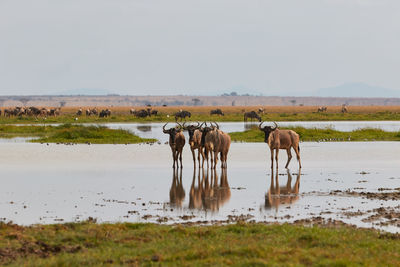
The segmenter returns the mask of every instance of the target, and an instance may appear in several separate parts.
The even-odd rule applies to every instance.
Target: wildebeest
[[[210,111],[210,115],[219,115],[224,116],[224,114],[221,109],[215,109]]]
[[[41,110],[39,108],[35,107],[31,106],[33,107],[29,107],[27,110],[27,114],[32,116],[36,116],[36,117],[40,115],[41,114]]]
[[[103,110],[99,113],[99,117],[102,118],[108,117],[111,116],[111,111],[108,109],[104,110]]]
[[[44,117],[47,117],[49,115],[50,111],[49,109],[43,108],[40,110],[40,115]]]
[[[173,159],[173,168],[175,168],[175,161],[176,163],[176,167],[179,167],[178,160],[178,156],[181,164],[181,168],[183,167],[182,162],[182,151],[185,144],[185,139],[184,135],[182,131],[182,127],[180,125],[166,130],[165,127],[168,123],[166,123],[163,127],[163,131],[165,134],[169,134],[169,144],[171,148]]]
[[[287,168],[292,157],[291,148],[293,148],[296,154],[299,164],[299,168],[301,168],[300,152],[299,141],[299,135],[292,130],[280,130],[274,121],[275,127],[269,126],[261,127],[263,122],[259,124],[259,129],[265,133],[265,137],[264,141],[269,145],[271,153],[271,168],[273,168],[273,163],[274,149],[275,151],[275,155],[276,167],[278,170],[278,159],[279,149],[284,149],[287,151],[288,159],[285,168]]]
[[[252,122],[254,120],[252,119],[257,119],[260,123],[261,121],[261,117],[254,111],[250,111],[252,112],[245,112],[244,115],[244,121],[247,122],[248,118],[250,118]]]
[[[187,118],[185,117],[189,117],[189,118],[191,117],[191,113],[189,111],[181,110],[178,112],[177,112],[174,114],[176,122],[179,118],[182,120]]]
[[[54,108],[56,109],[50,109],[49,115],[52,116],[56,117],[56,116],[60,115],[60,110],[62,109],[58,108]]]
[[[206,149],[206,144],[205,146],[206,141],[206,137],[210,132],[215,130],[217,128],[215,127],[210,126],[205,122],[201,124],[205,126],[202,127],[198,129],[201,131],[201,140],[202,154],[203,158],[202,167],[204,167],[204,162],[207,161],[207,167],[208,165],[208,152]]]
[[[265,114],[265,108],[259,108],[258,110],[258,114]]]
[[[94,109],[87,109],[86,112],[86,116],[97,115],[98,115],[98,113],[97,108],[92,108]]]
[[[76,113],[77,116],[81,116],[83,113],[82,107],[81,109],[80,107]]]
[[[345,106],[347,105],[342,105],[341,112],[343,113],[347,113],[348,111],[347,107]]]
[[[151,115],[149,113],[147,110],[143,109],[142,109],[138,111],[137,111],[133,109],[131,109],[131,114],[139,118],[144,118]]]
[[[4,116],[11,117],[13,114],[12,110],[8,108],[7,108],[5,109],[4,110]]]
[[[274,178],[274,170],[271,171],[271,181],[270,188],[265,196],[265,208],[268,209],[274,207],[277,211],[280,204],[291,204],[296,201],[299,197],[299,189],[300,183],[301,169],[299,169],[297,174],[297,178],[294,185],[292,187],[292,175],[289,169],[287,169],[287,173],[288,177],[286,185],[282,186],[279,185],[278,172],[277,170]],[[275,177],[275,182],[273,181]]]
[[[210,154],[210,163],[212,169],[215,169],[218,161],[218,154],[220,154],[221,168],[227,168],[227,157],[229,150],[231,142],[230,136],[219,129],[219,125],[214,121],[214,126],[212,123],[212,130],[208,131],[205,136],[204,149],[205,147],[205,158],[208,165],[208,154]]]
[[[326,106],[322,106],[317,108],[319,109],[316,111],[321,112],[326,112],[327,111],[327,107]]]
[[[204,122],[201,126],[199,122],[197,122],[197,125],[190,125],[186,126],[184,122],[183,127],[183,129],[188,131],[189,137],[189,143],[193,158],[194,166],[195,167],[196,167],[196,163],[195,152],[196,148],[198,151],[198,155],[197,160],[198,158],[199,169],[201,163],[200,159],[200,155],[202,155],[203,157],[203,163],[204,161],[204,157],[203,148],[201,141],[202,133],[200,129]]]

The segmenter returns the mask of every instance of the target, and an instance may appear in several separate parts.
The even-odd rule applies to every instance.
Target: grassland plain
[[[301,141],[400,141],[400,132],[387,132],[380,129],[374,129],[368,128],[355,130],[350,132],[343,132],[335,130],[330,128],[322,129],[317,129],[315,128],[309,129],[302,127],[289,127],[287,128],[279,128],[282,129],[289,129],[294,131],[299,134]],[[237,142],[264,142],[265,134],[261,131],[256,126],[249,130],[242,132],[234,132],[230,134],[232,141]]]
[[[87,221],[86,222],[49,225],[37,225],[26,227],[4,223],[0,223],[0,264],[12,266],[114,266],[222,266],[226,265],[245,266],[400,266],[400,235],[379,232],[371,229],[358,229],[347,226],[305,226],[284,224],[280,225],[241,223],[219,226],[195,226],[118,223],[114,224],[98,224]]]
[[[265,108],[265,114],[260,114],[263,120],[268,121],[345,121],[400,120],[400,106],[360,106],[348,107],[349,113],[341,113],[341,107],[337,106],[333,106],[329,107],[327,112],[318,113],[316,106],[232,106],[217,107],[215,106],[173,106],[169,107],[152,107],[158,111],[158,115],[145,118],[138,118],[128,113],[132,107],[97,107],[98,111],[107,108],[111,110],[112,114],[109,118],[100,118],[97,116],[76,116],[77,107],[65,107],[61,109],[61,115],[56,117],[50,116],[46,118],[21,116],[11,117],[0,116],[0,124],[21,123],[59,123],[118,122],[152,122],[175,121],[174,114],[180,110],[187,110],[192,113],[190,121],[208,121],[212,120],[221,122],[224,121],[228,122],[243,121],[243,113],[250,111],[258,111],[259,108]],[[210,115],[210,110],[220,108],[225,114],[224,116]],[[134,107],[136,110],[147,109],[147,107]],[[82,107],[83,110],[94,107]]]
[[[59,126],[31,126],[33,125],[26,126],[4,125],[0,125],[0,138],[27,137],[37,137],[29,141],[33,142],[44,143],[82,143],[105,144],[120,144],[150,142],[155,142],[155,139],[144,139],[137,136],[126,130],[118,129],[112,129],[102,126],[87,126],[79,125],[63,124]]]

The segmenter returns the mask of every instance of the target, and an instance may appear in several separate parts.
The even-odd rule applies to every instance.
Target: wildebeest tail
[[[298,150],[300,153],[300,146],[298,144]]]

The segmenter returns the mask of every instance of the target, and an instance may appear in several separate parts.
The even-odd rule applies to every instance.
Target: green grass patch
[[[244,266],[361,266],[400,266],[400,235],[381,233],[374,230],[357,229],[343,226],[338,228],[316,227],[308,227],[286,224],[280,225],[246,224],[242,223],[223,226],[172,226],[148,224],[97,224],[89,222],[52,225],[41,225],[26,227],[0,223],[0,264],[8,264],[12,266],[75,266],[130,265],[149,266],[153,265],[170,266],[223,266],[227,265]]]
[[[374,129],[370,128],[360,129],[349,132],[343,132],[339,131],[329,128],[323,129],[319,129],[315,128],[309,129],[302,127],[290,127],[288,128],[279,128],[282,129],[289,129],[294,131],[299,134],[301,141],[400,141],[400,132],[387,132],[380,129]],[[242,132],[234,132],[230,134],[232,141],[239,142],[264,142],[265,137],[264,132],[260,131],[256,125],[255,127],[249,130]]]
[[[59,126],[26,126],[4,125],[0,126],[0,138],[27,137],[36,137],[30,142],[47,143],[82,143],[105,144],[121,144],[132,143],[153,142],[157,140],[153,139],[144,139],[137,136],[126,130],[118,129],[112,129],[102,126],[88,126],[67,124],[63,124]]]

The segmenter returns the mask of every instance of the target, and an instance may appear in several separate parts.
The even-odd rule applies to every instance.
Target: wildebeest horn
[[[219,125],[214,121],[215,124],[218,130],[219,130]]]
[[[165,126],[169,123],[167,122],[163,127],[163,132],[166,133],[168,132],[165,130]]]
[[[273,122],[275,126],[274,130],[275,129],[279,127],[278,126],[276,122]]]
[[[200,126],[200,124],[197,120],[197,126],[195,127],[199,128]]]
[[[183,124],[183,128],[186,129],[185,123],[187,122],[184,122]],[[178,122],[178,124],[179,124],[179,123]]]
[[[177,123],[182,130],[183,127],[178,121]]]
[[[262,127],[261,127],[264,122],[263,120],[259,125],[260,126],[258,126],[261,131],[262,129]]]

